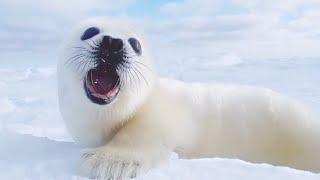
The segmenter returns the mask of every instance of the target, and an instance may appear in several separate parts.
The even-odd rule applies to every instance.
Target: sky
[[[179,0],[175,1],[163,0],[59,0],[52,1],[45,0],[0,0],[0,64],[8,66],[17,65],[21,66],[38,64],[43,65],[55,63],[57,58],[57,50],[60,43],[74,25],[84,19],[99,16],[105,16],[128,20],[143,29],[158,59],[175,57],[186,58],[195,57],[215,59],[220,56],[224,56],[255,60],[264,59],[293,59],[316,58],[320,57],[320,0],[188,0]]]

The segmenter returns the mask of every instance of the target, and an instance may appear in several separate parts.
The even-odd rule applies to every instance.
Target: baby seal
[[[100,18],[88,20],[80,24],[67,38],[63,46],[58,68],[58,85],[60,110],[67,127],[76,142],[88,148],[84,151],[80,168],[81,174],[92,178],[107,179],[121,179],[133,177],[145,172],[167,160],[171,152],[175,151],[183,158],[221,157],[236,158],[258,163],[267,163],[314,171],[320,171],[320,156],[316,156],[320,150],[320,120],[312,112],[302,105],[292,100],[267,89],[247,86],[191,84],[178,81],[159,78],[153,66],[153,61],[146,42],[140,34],[135,32],[127,24]]]

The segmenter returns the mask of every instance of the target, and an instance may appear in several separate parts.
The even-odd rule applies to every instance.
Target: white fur
[[[122,179],[128,177],[133,177],[148,170],[166,160],[172,151],[176,151],[183,158],[219,157],[238,158],[248,161],[290,166],[297,168],[316,171],[320,171],[320,156],[316,156],[320,148],[320,122],[310,111],[300,104],[269,90],[255,87],[219,85],[189,84],[172,80],[158,79],[152,65],[152,58],[148,52],[148,47],[142,37],[131,30],[127,25],[105,19],[93,19],[79,25],[64,44],[61,58],[58,66],[59,94],[60,109],[67,126],[76,142],[87,147],[98,147],[84,151],[81,173],[92,177]],[[139,69],[144,76],[130,81],[123,76],[123,72],[119,72],[121,78],[124,82],[121,87],[120,93],[112,103],[104,106],[93,104],[86,96],[83,89],[83,80],[85,72],[78,71],[74,64],[68,65],[68,60],[74,53],[72,47],[86,45],[79,39],[85,29],[92,26],[98,27],[104,31],[94,38],[99,38],[103,35],[111,35],[125,40],[133,36],[141,41],[142,49],[142,56],[130,59],[142,63],[146,66]],[[92,66],[88,65],[84,70],[89,70]],[[131,47],[127,43],[127,48]]]

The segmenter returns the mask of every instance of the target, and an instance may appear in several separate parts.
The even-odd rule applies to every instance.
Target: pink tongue
[[[117,84],[119,79],[116,73],[117,72],[107,72],[95,69],[93,69],[89,71],[87,77],[87,86],[93,95],[99,98],[103,98],[102,99],[113,97],[116,94],[118,89]]]

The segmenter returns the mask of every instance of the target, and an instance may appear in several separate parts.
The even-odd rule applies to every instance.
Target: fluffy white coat
[[[245,86],[197,84],[190,84],[178,81],[159,78],[153,68],[152,57],[148,51],[148,47],[142,37],[126,25],[109,20],[101,19],[87,20],[78,26],[67,39],[62,48],[62,54],[58,65],[59,95],[60,109],[67,126],[75,141],[87,147],[95,147],[84,151],[83,160],[80,171],[83,175],[105,179],[121,179],[129,177],[134,177],[167,160],[171,151],[175,151],[184,158],[218,157],[237,158],[253,162],[266,163],[316,171],[320,171],[320,156],[316,156],[320,149],[320,121],[314,114],[302,105],[292,100],[270,90],[261,88]],[[144,64],[145,68],[139,68],[144,77],[136,78],[134,83],[125,79],[123,72],[119,72],[120,77],[124,82],[119,94],[112,103],[104,106],[94,104],[86,96],[83,89],[83,80],[85,72],[94,65],[84,67],[84,72],[79,72],[73,64],[67,64],[72,54],[72,47],[86,45],[79,38],[85,29],[94,25],[102,30],[101,35],[111,35],[125,40],[133,36],[140,40],[143,51],[142,57],[133,57],[132,60]],[[100,34],[95,38],[101,38]]]

